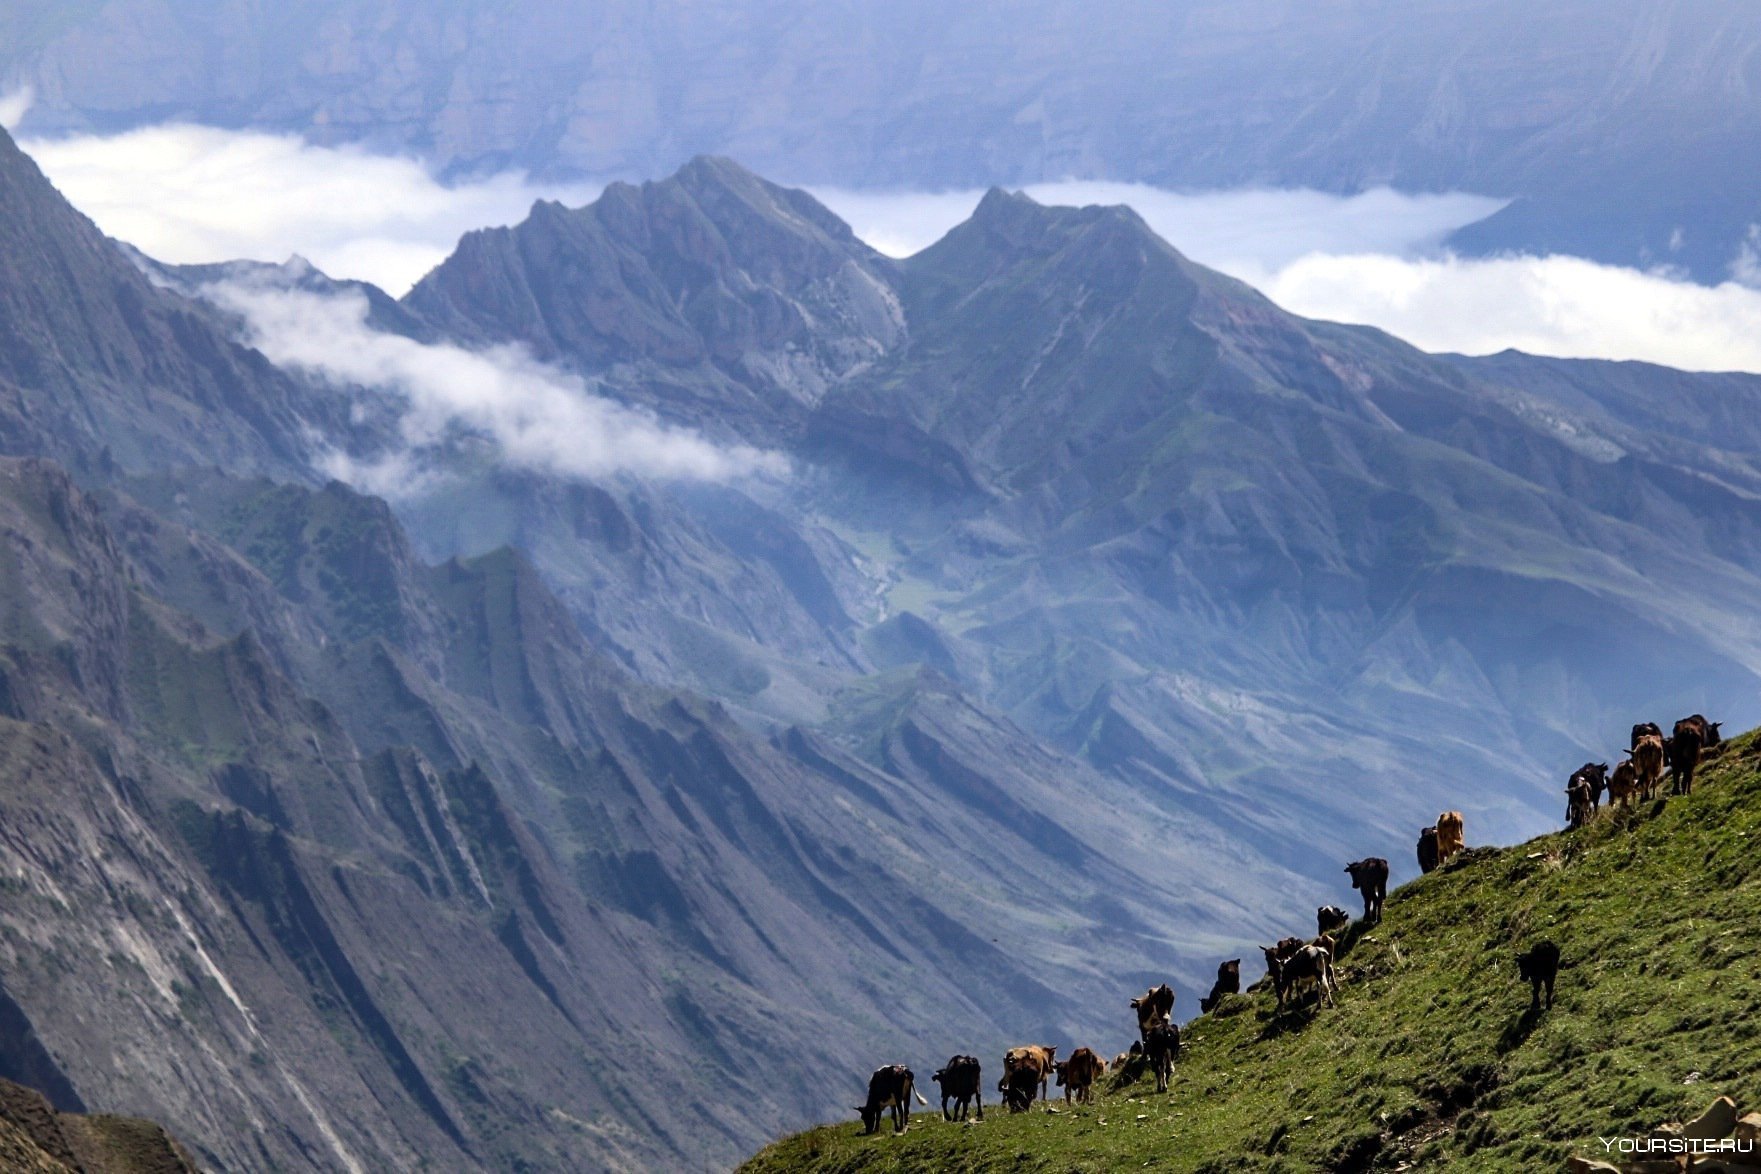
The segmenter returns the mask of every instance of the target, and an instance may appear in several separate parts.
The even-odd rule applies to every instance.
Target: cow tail
[[[912,1093],[920,1106],[927,1106],[929,1103],[923,1095],[917,1088],[913,1080],[910,1087]]]

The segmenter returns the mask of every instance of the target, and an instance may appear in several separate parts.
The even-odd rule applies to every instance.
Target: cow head
[[[1366,877],[1367,861],[1351,862],[1345,866],[1344,871],[1350,874],[1353,888],[1360,889]]]
[[[1055,1084],[1060,1087],[1065,1085],[1067,1073],[1069,1068],[1069,1061],[1057,1062],[1054,1066],[1055,1080]]]
[[[1706,740],[1709,745],[1715,745],[1721,742],[1721,722],[1713,722],[1708,724],[1708,736]]]
[[[863,1123],[865,1133],[873,1133],[877,1131],[881,1110],[878,1105],[872,1105],[854,1106]]]

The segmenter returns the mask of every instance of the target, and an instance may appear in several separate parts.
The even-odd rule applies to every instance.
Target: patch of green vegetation
[[[1190,1023],[1171,1093],[1157,1096],[1150,1080],[1117,1076],[1091,1106],[1012,1115],[993,1109],[981,1125],[945,1125],[937,1112],[917,1114],[907,1135],[863,1137],[856,1122],[817,1128],[773,1144],[743,1167],[751,1174],[779,1171],[1253,1171],[1438,1169],[1496,1171],[1560,1169],[1568,1155],[1597,1155],[1597,1137],[1627,1136],[1695,1114],[1720,1093],[1747,1107],[1761,1104],[1761,916],[1761,744],[1752,733],[1731,743],[1697,781],[1695,795],[1602,817],[1580,831],[1548,835],[1511,849],[1477,851],[1392,893],[1380,925],[1354,924],[1341,946],[1339,1007],[1277,1014],[1269,992],[1251,992]],[[1562,947],[1555,1007],[1533,1014],[1513,955],[1543,937]],[[913,1059],[924,1080],[942,1057]],[[987,1090],[996,1083],[996,1060],[985,1057]]]

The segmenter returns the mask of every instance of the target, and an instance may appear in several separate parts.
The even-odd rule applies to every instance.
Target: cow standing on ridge
[[[1703,718],[1696,722],[1693,717],[1676,721],[1673,731],[1671,761],[1674,777],[1673,793],[1680,795],[1691,794],[1694,775],[1699,762],[1707,731]]]
[[[1465,848],[1464,829],[1464,819],[1460,811],[1447,811],[1440,814],[1437,821],[1439,848],[1439,861],[1442,865]]]
[[[957,1055],[950,1059],[945,1067],[937,1071],[932,1078],[940,1086],[942,1112],[946,1121],[965,1120],[971,1103],[976,1101],[976,1119],[983,1121],[980,1062],[975,1056]],[[955,1104],[955,1111],[950,1115],[949,1104],[951,1098]]]
[[[1177,1057],[1181,1047],[1179,1030],[1171,1023],[1163,1023],[1152,1029],[1145,1042],[1145,1052],[1156,1078],[1156,1091],[1161,1094],[1168,1091],[1174,1061]]]
[[[1171,986],[1165,983],[1147,991],[1145,995],[1132,999],[1129,1006],[1136,1011],[1141,1039],[1147,1040],[1149,1031],[1160,1022],[1171,1022],[1171,1014],[1175,999],[1175,993]]]
[[[1372,857],[1346,865],[1344,871],[1351,874],[1353,888],[1361,891],[1364,905],[1364,920],[1368,922],[1379,921],[1386,892],[1389,873],[1389,866],[1386,859]]]
[[[1436,827],[1432,826],[1421,830],[1417,846],[1417,858],[1421,873],[1427,874],[1435,870],[1439,865],[1438,835]]]

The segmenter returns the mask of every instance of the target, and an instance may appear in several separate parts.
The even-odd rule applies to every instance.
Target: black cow
[[[1526,952],[1517,956],[1520,977],[1531,984],[1532,990],[1531,1009],[1539,1009],[1542,1003],[1542,990],[1545,986],[1547,1009],[1551,1008],[1560,955],[1559,947],[1553,942],[1544,940],[1536,943]]]
[[[1180,1036],[1178,1028],[1171,1023],[1160,1023],[1151,1029],[1145,1040],[1145,1051],[1156,1078],[1156,1091],[1163,1094],[1168,1090],[1174,1062],[1180,1051]]]
[[[1349,914],[1343,909],[1337,906],[1328,905],[1317,908],[1317,934],[1326,935],[1349,924]]]
[[[1200,999],[1201,1012],[1208,1013],[1213,1009],[1224,994],[1240,993],[1240,958],[1221,963],[1218,967],[1216,980],[1208,996]]]
[[[1434,825],[1421,830],[1417,846],[1418,863],[1422,873],[1428,873],[1435,870],[1439,864],[1438,832]]]
[[[889,1065],[875,1070],[870,1079],[866,1105],[855,1107],[865,1125],[864,1134],[877,1132],[882,1112],[891,1111],[895,1133],[902,1133],[907,1129],[911,1097],[915,1095],[920,1104],[927,1105],[927,1101],[915,1090],[914,1075],[910,1069],[902,1065]]]
[[[1386,859],[1372,857],[1346,865],[1344,871],[1351,874],[1353,888],[1362,891],[1365,921],[1379,921],[1386,894],[1389,866]]]
[[[1599,808],[1601,796],[1606,788],[1610,764],[1587,762],[1571,775],[1568,781],[1568,792],[1571,785],[1581,780],[1586,783],[1589,796],[1589,803],[1592,810]]]
[[[1028,1111],[1040,1090],[1041,1079],[1037,1070],[1026,1068],[1008,1069],[998,1083],[997,1090],[1010,1111],[1015,1113]]]
[[[976,1118],[983,1121],[980,1060],[970,1055],[956,1055],[950,1059],[944,1068],[936,1072],[932,1078],[940,1087],[942,1109],[945,1120],[965,1120],[970,1104],[976,1100]],[[955,1102],[955,1111],[951,1114],[949,1108],[950,1098]]]
[[[1568,829],[1573,830],[1583,827],[1590,819],[1594,810],[1591,799],[1590,784],[1584,779],[1575,775],[1566,789],[1568,804],[1566,821]]]
[[[1691,717],[1676,722],[1670,744],[1665,748],[1674,777],[1673,794],[1691,794],[1692,783],[1707,733],[1703,717],[1697,721]]]
[[[1654,722],[1645,722],[1634,725],[1631,729],[1629,749],[1636,749],[1638,741],[1643,735],[1652,734],[1662,738],[1663,733],[1660,727]]]

